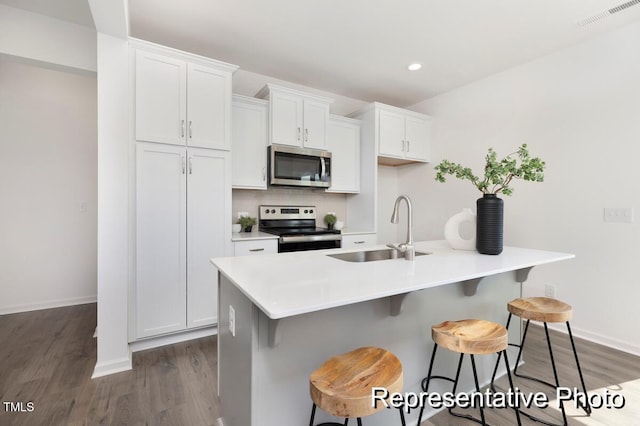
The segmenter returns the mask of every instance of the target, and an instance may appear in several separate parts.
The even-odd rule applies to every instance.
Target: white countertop
[[[232,233],[232,242],[240,241],[257,240],[272,239],[276,239],[280,238],[276,235],[258,231],[254,230],[250,233],[244,232],[236,233]]]
[[[380,298],[397,295],[428,288],[531,267],[544,264],[574,258],[572,254],[511,247],[505,247],[500,256],[482,255],[474,251],[453,250],[443,241],[416,242],[416,251],[427,251],[433,253],[425,256],[416,256],[415,261],[407,261],[403,258],[360,263],[348,262],[327,256],[327,254],[360,250],[340,249],[218,258],[211,259],[211,263],[272,320]],[[387,248],[383,245],[366,248],[370,250]]]

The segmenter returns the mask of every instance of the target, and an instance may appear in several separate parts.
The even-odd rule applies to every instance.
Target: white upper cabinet
[[[332,153],[331,162],[331,187],[325,192],[354,193],[360,192],[360,121],[343,117],[335,116],[331,116],[329,121],[327,141],[326,149]]]
[[[186,107],[186,62],[173,58],[141,50],[136,50],[136,82],[135,87],[136,97],[135,108],[136,112],[135,123],[137,140],[183,145],[185,141],[184,135],[185,131]]]
[[[369,105],[360,111],[349,115],[361,119],[374,126],[373,132],[377,148],[378,162],[387,165],[398,165],[413,162],[426,162],[430,160],[430,138],[431,120],[429,116],[408,110],[382,104],[377,102]]]
[[[269,118],[270,124],[269,143],[319,149],[326,149],[327,131],[329,116],[329,106],[334,100],[270,84],[257,93],[257,97],[269,99]]]
[[[229,150],[231,141],[231,79],[235,66],[197,56],[166,49],[166,53],[160,48],[153,49],[153,51],[137,48],[135,56],[135,130],[136,140],[214,149]]]
[[[406,141],[405,158],[414,159],[425,162],[430,160],[430,139],[431,121],[425,118],[411,115],[407,115],[405,118],[405,143]]]
[[[229,150],[231,141],[230,137],[231,119],[231,74],[217,69],[189,63],[187,69],[187,145],[193,147]]]
[[[232,188],[267,190],[267,151],[268,101],[237,95],[233,95],[232,112]]]

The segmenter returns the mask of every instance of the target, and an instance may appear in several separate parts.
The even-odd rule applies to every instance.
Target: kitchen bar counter
[[[403,363],[405,392],[420,392],[420,380],[427,374],[428,357],[433,347],[429,327],[446,320],[477,318],[504,323],[507,316],[506,303],[521,295],[521,287],[532,267],[570,259],[572,254],[508,247],[498,256],[481,255],[474,251],[451,250],[444,241],[416,242],[416,249],[433,253],[407,261],[402,258],[360,263],[346,262],[326,255],[357,250],[340,249],[212,259],[219,271],[218,388],[223,426],[296,425],[308,424],[311,402],[309,395],[309,374],[330,357],[363,346],[377,346],[392,351]],[[386,426],[397,423],[397,411],[384,410],[366,419],[367,426]],[[477,366],[481,386],[490,380],[495,357],[487,354]],[[454,374],[458,357],[444,350],[437,367],[444,374]],[[463,368],[460,391],[472,390],[473,382]],[[518,327],[513,323],[508,337],[513,344],[521,338]],[[450,384],[440,380],[430,391],[450,391]],[[316,417],[317,422],[339,421],[319,411]],[[416,425],[417,409],[407,415],[407,425]],[[512,347],[510,354],[513,362],[517,353]],[[365,250],[382,249],[386,246],[373,246]],[[426,417],[435,412],[427,406]]]
[[[474,251],[452,250],[444,241],[416,242],[416,251],[432,253],[424,256],[416,256],[414,262],[398,259],[356,263],[333,258],[326,255],[356,250],[330,250],[274,254],[252,258],[234,257],[212,259],[212,264],[272,320],[375,299],[407,293],[442,285],[460,282],[468,282],[470,286],[476,284],[475,279],[510,271],[524,270],[539,265],[573,258],[572,254],[508,247],[498,256],[482,255]],[[366,250],[386,249],[384,245],[366,248]]]

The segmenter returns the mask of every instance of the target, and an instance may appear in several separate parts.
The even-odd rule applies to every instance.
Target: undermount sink
[[[402,258],[405,256],[397,250],[389,248],[390,249],[384,249],[352,252],[335,254],[328,254],[327,256],[341,260],[351,262],[366,262]],[[416,251],[415,256],[429,255],[429,252],[420,252]]]

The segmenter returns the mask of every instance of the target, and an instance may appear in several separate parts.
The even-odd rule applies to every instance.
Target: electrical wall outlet
[[[236,324],[235,317],[235,310],[232,305],[229,305],[229,330],[232,336],[235,337],[235,328]]]
[[[615,223],[633,223],[633,208],[604,208],[604,222]]]
[[[555,292],[556,294],[555,286],[551,285],[552,284],[547,284],[545,287],[545,295],[546,297],[555,298]]]
[[[248,217],[249,215],[249,213],[247,212],[238,212],[237,215],[238,215],[238,219],[240,219],[242,217]]]

